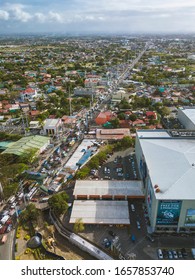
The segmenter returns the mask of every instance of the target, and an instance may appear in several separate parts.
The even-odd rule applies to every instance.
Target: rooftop
[[[157,199],[167,199],[190,200],[195,199],[195,190],[194,186],[195,172],[195,138],[185,138],[167,137],[155,138],[153,132],[151,132],[151,139],[149,136],[149,131],[145,134],[146,138],[139,132],[138,134],[141,147],[149,172],[152,184],[152,186],[158,185],[161,192],[155,193]]]
[[[10,143],[8,147],[2,154],[5,153],[14,154],[19,156],[23,154],[30,149],[35,149],[39,150],[45,145],[49,142],[50,138],[49,137],[34,135],[36,136],[32,136],[24,137],[19,140],[15,142]]]
[[[97,201],[91,200],[75,200],[73,204],[72,212],[71,214],[70,223],[75,223],[77,219],[82,218],[83,223],[86,224],[130,224],[130,220],[128,206],[128,201],[111,201],[95,200]]]
[[[179,109],[187,116],[189,120],[195,124],[195,106],[190,106],[192,107],[180,107]]]
[[[75,186],[73,195],[121,195],[137,197],[143,197],[144,195],[142,189],[142,181],[115,181],[103,180],[99,181],[93,180],[77,180]]]

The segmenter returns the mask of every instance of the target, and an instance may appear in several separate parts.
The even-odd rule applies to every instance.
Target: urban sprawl
[[[195,37],[189,35],[149,36],[68,36],[21,36],[0,36],[0,243],[0,260],[28,260],[93,259],[119,260],[195,259],[195,254],[195,96]]]

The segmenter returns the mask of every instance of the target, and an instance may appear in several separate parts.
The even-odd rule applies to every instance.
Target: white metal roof
[[[190,200],[195,199],[195,189],[194,185],[195,179],[195,140],[191,139],[183,139],[172,138],[168,139],[140,139],[140,142],[147,166],[149,170],[149,173],[153,186],[157,184],[162,192],[156,193],[156,199],[173,199]]]
[[[77,180],[75,186],[73,195],[98,195],[102,196],[103,195],[116,195],[135,196],[144,196],[142,189],[142,181],[120,181],[102,180],[98,181],[86,180]]]
[[[137,134],[139,138],[143,138],[141,137],[145,138],[149,137],[150,138],[169,138],[171,137],[166,130],[137,130]]]
[[[81,218],[83,223],[86,224],[130,224],[130,220],[128,208],[128,201],[118,201],[88,200],[75,200],[73,204],[72,212],[71,214],[70,223],[74,223],[78,220],[77,219]]]
[[[185,108],[180,108],[182,111],[191,121],[192,122],[195,124],[195,107],[194,106],[190,108],[184,107]]]

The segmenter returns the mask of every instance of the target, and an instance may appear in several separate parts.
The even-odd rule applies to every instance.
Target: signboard
[[[195,226],[195,209],[188,209],[187,212],[185,222],[185,226]]]
[[[158,211],[156,223],[158,225],[177,225],[179,220],[181,205],[181,201],[170,201],[160,200],[158,206]]]

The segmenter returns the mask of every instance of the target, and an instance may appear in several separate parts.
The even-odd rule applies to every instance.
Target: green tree
[[[58,215],[60,215],[65,214],[68,208],[68,204],[67,202],[69,198],[69,197],[66,192],[61,192],[56,194],[54,194],[50,199],[49,197],[48,203],[52,210]]]
[[[36,222],[40,214],[39,210],[38,210],[34,204],[31,203],[27,205],[26,209],[21,212],[20,216],[20,220],[25,223],[30,222]]]
[[[88,176],[90,172],[90,168],[86,166],[83,167],[83,168],[77,171],[76,176],[77,179],[83,179],[87,177]]]
[[[134,114],[131,114],[129,117],[129,118],[131,121],[135,121],[137,118],[138,117]]]
[[[75,231],[73,232],[79,233],[77,232],[81,232],[85,230],[84,224],[82,218],[77,218],[79,219],[76,219],[73,230]]]
[[[119,126],[119,119],[117,118],[110,120],[111,125],[112,123],[113,128],[118,128]]]
[[[121,146],[125,149],[129,148],[130,147],[131,147],[133,142],[131,137],[127,136],[126,136],[122,138],[121,142]]]

